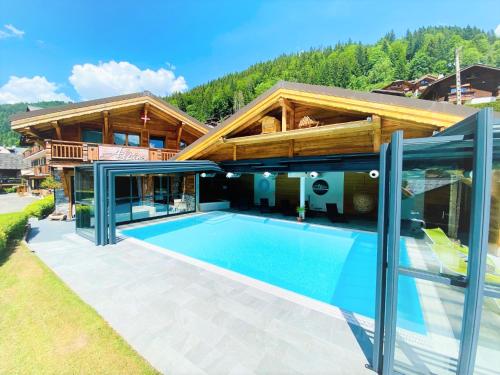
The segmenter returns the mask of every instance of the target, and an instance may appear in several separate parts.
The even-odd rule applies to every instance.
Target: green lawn
[[[9,256],[0,257],[0,374],[157,374],[155,370],[126,343],[91,307],[86,304],[75,294],[24,245],[20,244]]]

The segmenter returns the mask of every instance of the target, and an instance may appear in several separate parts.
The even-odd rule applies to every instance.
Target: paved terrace
[[[207,270],[141,246],[129,239],[123,240],[114,246],[98,247],[73,233],[74,223],[35,221],[29,241],[30,248],[72,289],[89,304],[152,365],[164,373],[177,374],[374,374],[365,367],[371,357],[371,342],[373,333],[333,316],[313,310]]]

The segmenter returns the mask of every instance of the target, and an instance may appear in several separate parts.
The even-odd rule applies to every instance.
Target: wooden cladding
[[[147,158],[147,160],[158,161],[164,161],[172,158],[180,151],[177,149],[157,149],[145,147],[133,147],[114,145],[103,145],[79,142],[59,141],[52,140],[46,142],[47,160],[63,160],[85,162],[89,162],[99,160],[112,160],[100,155],[99,150],[100,147],[112,147],[125,150],[145,150]]]

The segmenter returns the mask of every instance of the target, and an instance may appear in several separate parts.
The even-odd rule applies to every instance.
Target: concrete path
[[[370,339],[366,331],[343,320],[310,309],[145,247],[126,239],[113,246],[99,247],[69,231],[71,223],[41,221],[32,223],[34,231],[29,241],[30,248],[84,300],[89,304],[150,363],[163,373],[177,374],[374,374],[365,368],[371,348]]]
[[[24,207],[30,203],[39,199],[40,198],[29,196],[20,196],[15,193],[11,193],[7,194],[0,194],[0,214],[14,212],[23,210]]]

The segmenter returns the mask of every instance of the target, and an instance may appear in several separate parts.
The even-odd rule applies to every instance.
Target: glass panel
[[[102,135],[102,131],[89,129],[82,129],[82,142],[97,143],[102,143],[103,138]]]
[[[131,196],[130,192],[131,190],[131,177],[116,177],[115,184],[115,217],[116,223],[131,221],[131,212],[132,212],[130,200]]]
[[[398,285],[398,309],[396,343],[394,363],[394,370],[402,373],[421,374],[456,374],[456,370],[459,350],[462,314],[464,299],[464,289],[445,285],[412,277],[400,275]]]
[[[117,145],[125,145],[126,143],[126,134],[122,133],[115,133],[113,134],[114,144]]]
[[[140,146],[140,136],[136,134],[128,134],[128,146]]]
[[[95,234],[94,198],[94,183],[93,168],[76,168],[75,173],[75,182],[74,186],[75,196],[75,212],[76,232],[81,235],[89,239],[94,240]]]
[[[149,140],[149,146],[155,148],[164,148],[165,140],[164,142],[164,137],[156,137],[152,136]]]
[[[493,162],[489,233],[488,250],[485,280],[486,284],[485,287],[486,291],[497,292],[494,296],[489,296],[484,298],[475,367],[475,373],[480,374],[498,374],[500,367],[500,341],[499,337],[500,327],[500,141],[498,132],[494,141],[494,147]]]
[[[467,271],[468,248],[472,192],[472,154],[455,152],[445,155],[448,142],[417,147],[404,147],[402,186],[401,234],[405,240],[400,252],[400,266],[460,277],[465,276]],[[463,146],[464,150],[471,147],[472,141],[453,142],[454,150]]]
[[[427,143],[406,141],[403,148],[403,164],[401,193],[401,241],[399,259],[400,268],[409,268],[416,271],[416,276],[398,275],[398,298],[396,342],[394,369],[403,373],[426,374],[456,374],[461,334],[465,288],[452,286],[425,279],[425,277],[444,276],[453,279],[463,279],[466,275],[469,252],[468,243],[469,239],[472,191],[472,159],[473,141],[443,137],[434,139]]]
[[[474,374],[498,374],[500,367],[500,341],[499,337],[500,327],[500,298],[485,297],[484,299],[478,346],[476,357],[475,369]]]

